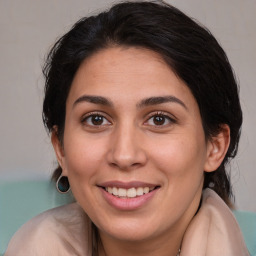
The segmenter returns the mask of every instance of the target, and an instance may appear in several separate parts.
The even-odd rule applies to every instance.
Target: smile
[[[120,198],[132,198],[139,197],[150,192],[156,188],[154,187],[136,187],[138,188],[133,187],[128,189],[123,188],[111,187],[106,187],[105,189],[108,193]]]
[[[139,181],[124,182],[120,181],[110,181],[98,184],[97,187],[99,187],[103,197],[109,205],[119,210],[131,211],[146,206],[155,196],[161,187],[159,184],[148,183]]]

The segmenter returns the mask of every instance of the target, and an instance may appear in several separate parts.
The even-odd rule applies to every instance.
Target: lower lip
[[[131,211],[140,208],[149,202],[154,196],[158,190],[159,189],[154,189],[154,190],[148,193],[141,196],[136,197],[132,198],[120,198],[113,195],[107,192],[105,189],[101,188],[100,188],[106,201],[113,207],[118,209],[119,210]]]

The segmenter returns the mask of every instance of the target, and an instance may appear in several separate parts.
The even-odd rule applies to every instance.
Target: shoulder
[[[47,211],[35,217],[22,226],[16,233],[10,242],[5,255],[8,256],[17,255],[15,256],[46,255],[87,255],[88,245],[88,230],[89,220],[87,216],[77,203],[71,204],[55,208]]]

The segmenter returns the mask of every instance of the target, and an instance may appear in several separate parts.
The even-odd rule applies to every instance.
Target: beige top
[[[29,221],[19,229],[10,242],[7,250],[5,256],[68,256],[72,255],[87,256],[91,255],[90,247],[88,244],[88,218],[81,208],[76,202],[47,211],[37,216]],[[249,256],[246,246],[237,222],[230,210],[219,196],[213,190],[207,189],[203,193],[203,198],[201,208],[191,222],[184,236],[180,256]]]

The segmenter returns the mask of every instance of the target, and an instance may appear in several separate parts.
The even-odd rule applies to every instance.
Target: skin
[[[206,141],[198,106],[196,101],[186,84],[171,70],[157,53],[141,48],[128,48],[114,47],[102,50],[84,61],[81,65],[73,81],[66,103],[66,116],[63,143],[59,142],[55,132],[52,135],[52,142],[59,162],[63,170],[63,175],[68,176],[72,191],[78,202],[98,228],[102,242],[101,255],[176,255],[180,247],[183,235],[189,223],[198,209],[202,192],[204,171],[209,172],[213,171],[219,166],[225,155],[229,144],[229,128],[225,126],[220,134]],[[140,207],[133,210],[120,210],[109,204],[104,197],[98,185],[112,180],[121,182],[139,181],[158,185],[159,187],[152,197]],[[149,103],[145,105],[145,99],[152,97],[169,97],[167,102]],[[110,105],[98,100],[88,100],[88,96],[99,96],[109,100]],[[95,123],[95,115],[101,118],[102,122]]]

